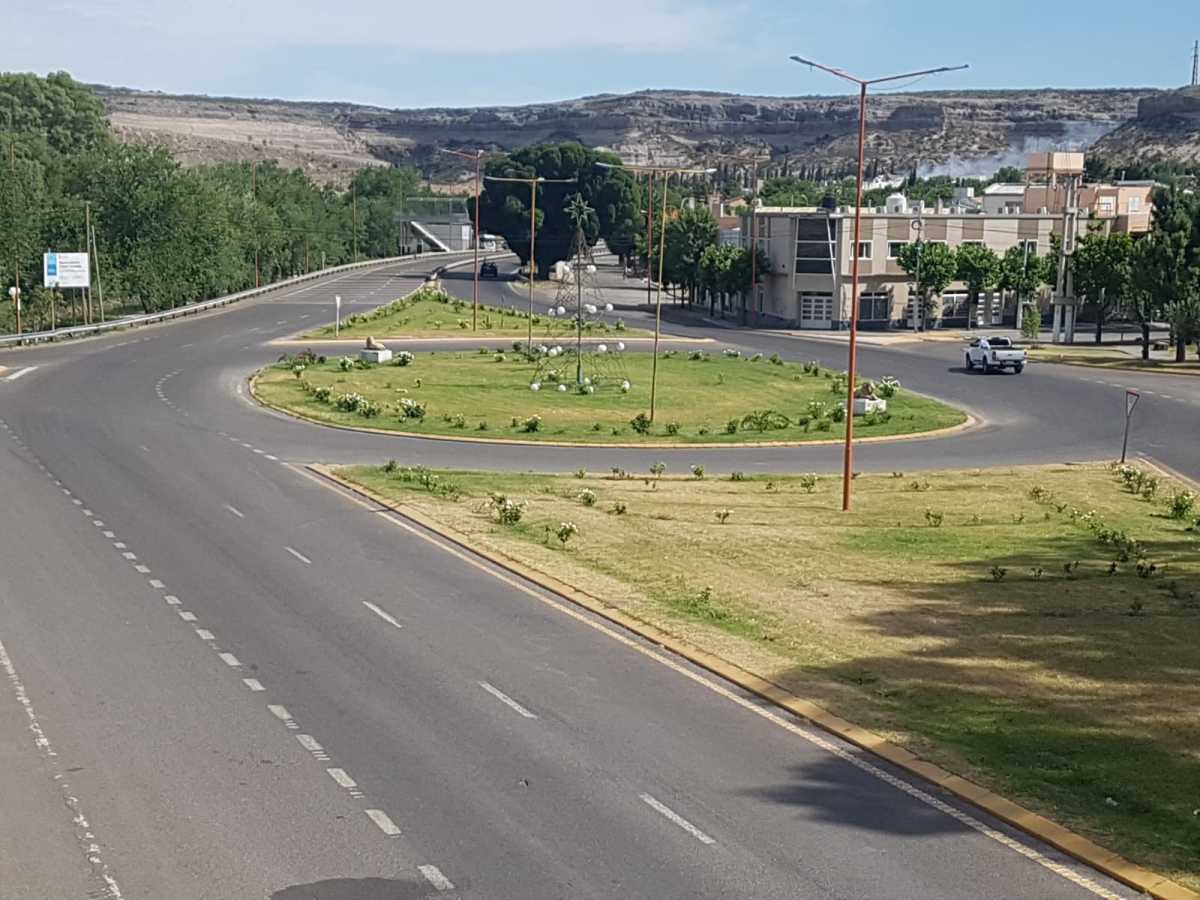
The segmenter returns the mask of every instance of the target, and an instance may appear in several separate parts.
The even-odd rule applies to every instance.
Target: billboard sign
[[[46,252],[44,256],[44,286],[48,288],[90,288],[90,276],[89,255],[85,253],[66,253]]]

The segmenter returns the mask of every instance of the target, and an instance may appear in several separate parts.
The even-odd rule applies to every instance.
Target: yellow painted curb
[[[484,438],[467,435],[426,434],[328,422],[269,403],[258,394],[257,383],[261,370],[249,377],[248,385],[250,396],[262,407],[286,416],[320,426],[355,432],[425,440],[475,444],[562,448],[699,450],[722,449],[733,450],[763,448],[800,448],[812,446],[843,445],[843,439],[825,439],[809,441],[764,441],[733,443],[700,442],[696,443],[649,442],[643,443],[608,443],[590,442],[536,441],[513,438]],[[960,424],[937,430],[898,435],[855,438],[853,444],[896,442],[944,438],[980,426],[980,420],[965,411],[966,420]]]
[[[337,475],[332,466],[310,463],[306,468],[336,484],[387,509],[504,570],[644,638],[739,687],[790,712],[845,741],[871,753],[923,781],[927,781],[1037,839],[1103,873],[1158,900],[1200,900],[1200,894],[1133,863],[1050,820],[919,757],[872,732],[859,727],[794,694],[784,688],[575,587],[499,552],[478,546],[466,535],[416,511],[400,508],[395,502]]]

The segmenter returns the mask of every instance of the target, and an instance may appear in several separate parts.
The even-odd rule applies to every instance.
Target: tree
[[[1171,316],[1181,327],[1172,331],[1178,361],[1184,361],[1191,318],[1190,309],[1195,300],[1200,274],[1200,229],[1196,226],[1200,217],[1200,203],[1194,195],[1174,187],[1155,192],[1154,230],[1140,241],[1132,278],[1132,289],[1150,312]],[[1143,328],[1143,358],[1148,358],[1148,323]]]
[[[1030,326],[1031,337],[1036,337],[1041,321],[1040,308],[1028,302],[1044,284],[1048,284],[1054,277],[1055,259],[1049,255],[1039,256],[1020,246],[1009,247],[1001,259],[998,288],[1015,293],[1019,313],[1018,320],[1024,329],[1026,320],[1036,316],[1037,327]]]
[[[718,296],[724,309],[726,295],[738,291],[738,278],[736,271],[742,252],[741,248],[731,245],[713,244],[704,249],[701,259],[701,272],[702,282],[709,296],[710,304],[710,314],[714,312]]]
[[[974,327],[980,294],[994,289],[999,281],[1001,272],[999,256],[983,243],[964,243],[958,249],[955,255],[957,271],[957,278],[965,282],[968,293],[967,318],[969,329]]]
[[[901,267],[914,279],[920,306],[919,310],[922,329],[933,312],[933,295],[942,293],[956,277],[958,268],[955,252],[944,244],[919,241],[902,246],[897,260]]]
[[[1133,242],[1127,233],[1104,234],[1093,232],[1079,239],[1071,259],[1075,289],[1095,315],[1096,324],[1095,343],[1101,343],[1104,323],[1114,311],[1118,310],[1128,290]]]
[[[678,216],[668,222],[666,230],[664,278],[671,283],[681,285],[686,292],[690,303],[694,302],[697,288],[701,285],[701,259],[706,249],[716,244],[719,236],[718,224],[707,208],[699,207],[694,209],[684,208]]]
[[[997,171],[991,180],[994,183],[1021,184],[1025,182],[1026,176],[1025,172],[1019,168],[1012,166],[1004,166]]]

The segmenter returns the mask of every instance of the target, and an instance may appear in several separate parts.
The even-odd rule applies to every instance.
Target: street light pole
[[[477,331],[477,326],[479,299],[479,277],[480,225],[481,167],[481,161],[485,153],[481,148],[471,153],[445,148],[439,148],[442,152],[473,160],[475,164],[475,204],[474,227],[474,268],[473,293],[472,331]]]
[[[530,200],[530,242],[528,292],[528,325],[527,350],[532,348],[532,330],[536,233],[536,189],[539,184],[554,183],[573,183],[578,180],[574,178],[564,179],[547,179],[536,175],[528,178],[485,176],[486,180],[500,182],[523,183],[529,184],[531,193]]]
[[[669,175],[676,174],[711,175],[716,169],[689,169],[677,167],[662,167],[616,164],[597,162],[597,166],[608,169],[624,169],[637,174],[644,173],[648,175],[652,193],[653,174],[662,174],[662,212],[660,226],[658,290],[655,305],[655,331],[652,358],[652,374],[649,418],[653,422],[655,413],[658,349],[661,337],[661,302],[665,255],[665,234]],[[653,202],[651,193],[647,201],[648,222],[647,233],[647,299],[649,303],[651,276],[650,244],[652,237],[652,216]]]
[[[798,63],[821,70],[857,85],[859,89],[859,110],[858,151],[854,224],[854,242],[851,248],[852,266],[850,309],[850,328],[847,371],[848,379],[843,460],[843,476],[842,511],[849,511],[851,507],[851,484],[853,476],[853,428],[857,362],[857,330],[859,295],[859,246],[861,238],[861,222],[863,183],[865,164],[866,102],[868,86],[876,84],[964,69],[968,66],[942,67],[870,79],[862,79],[834,68],[794,55],[790,59]]]

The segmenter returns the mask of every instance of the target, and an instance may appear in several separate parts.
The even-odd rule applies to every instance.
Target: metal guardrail
[[[109,322],[14,335],[0,336],[0,347],[7,347],[57,341],[160,322],[204,312],[304,282],[352,270],[388,265],[406,261],[447,256],[439,251],[346,264],[291,278],[261,287],[247,290],[161,312],[113,320]]]

